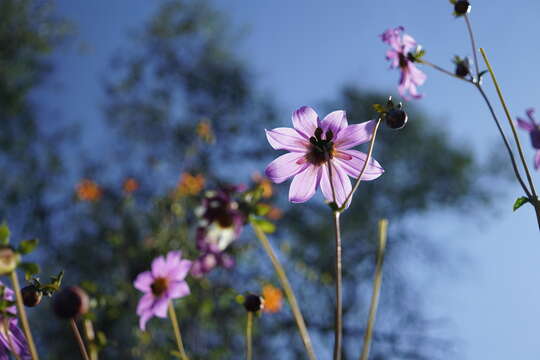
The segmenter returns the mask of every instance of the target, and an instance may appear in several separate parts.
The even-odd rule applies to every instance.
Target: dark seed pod
[[[264,301],[260,296],[252,294],[248,294],[245,296],[244,305],[245,309],[249,312],[256,312],[262,310],[264,306]]]
[[[455,3],[454,8],[456,15],[461,16],[466,14],[470,12],[471,8],[471,6],[469,2],[464,0],[460,0]]]
[[[72,286],[63,289],[53,298],[53,310],[58,317],[66,319],[75,318],[88,312],[89,306],[89,298],[85,291],[76,286]]]
[[[37,287],[33,285],[29,285],[21,289],[21,293],[23,300],[24,305],[28,307],[33,307],[38,305],[41,301],[43,295],[42,291],[37,288]]]
[[[458,76],[463,78],[470,74],[469,73],[469,68],[468,64],[464,61],[462,61],[458,63],[457,62],[456,67],[455,74]]]
[[[391,128],[396,130],[401,129],[406,125],[408,119],[408,115],[407,114],[404,110],[400,109],[392,109],[386,114],[385,119],[387,126]]]

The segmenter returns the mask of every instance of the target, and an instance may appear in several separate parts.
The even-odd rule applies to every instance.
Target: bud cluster
[[[379,116],[386,124],[389,127],[396,130],[402,129],[406,124],[408,120],[408,116],[406,112],[402,109],[403,107],[401,102],[396,105],[393,103],[391,95],[387,102],[384,106],[380,104],[374,104],[373,107],[379,114]]]

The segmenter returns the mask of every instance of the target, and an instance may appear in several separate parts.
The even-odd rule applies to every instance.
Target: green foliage
[[[517,198],[513,205],[513,211],[515,211],[525,204],[531,201],[526,197],[522,196],[522,197]]]
[[[26,255],[34,251],[37,247],[39,243],[39,239],[31,239],[27,240],[24,240],[20,243],[18,248],[17,251],[18,252],[22,255]]]
[[[0,245],[6,246],[9,245],[10,239],[10,231],[8,226],[5,222],[0,225]]]

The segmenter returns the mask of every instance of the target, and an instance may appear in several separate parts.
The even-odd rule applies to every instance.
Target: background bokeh
[[[92,280],[104,299],[96,314],[110,341],[103,358],[165,358],[168,326],[153,319],[154,342],[136,330],[135,305],[139,295],[129,286],[136,273],[146,268],[154,255],[181,246],[193,257],[193,209],[198,203],[197,195],[181,200],[181,214],[172,211],[170,194],[182,172],[203,172],[210,188],[222,181],[247,183],[276,153],[266,144],[263,128],[289,125],[291,111],[304,104],[314,105],[321,114],[337,108],[347,109],[351,122],[362,122],[374,115],[368,105],[396,92],[397,72],[388,70],[379,36],[386,28],[401,25],[427,50],[426,59],[449,68],[453,55],[472,55],[463,20],[453,18],[449,2],[419,1],[405,5],[399,1],[364,2],[344,1],[331,6],[322,2],[168,1],[57,1],[47,15],[37,16],[27,9],[45,10],[46,2],[2,1],[2,23],[19,24],[2,28],[2,61],[9,66],[1,74],[2,163],[7,173],[0,183],[2,198],[1,216],[8,219],[17,237],[38,236],[44,242],[39,256],[47,271],[66,270],[66,283]],[[373,261],[373,234],[378,216],[390,217],[390,246],[373,359],[505,358],[536,359],[540,293],[535,285],[540,251],[534,213],[528,206],[512,213],[513,200],[521,193],[512,178],[502,144],[477,92],[461,83],[425,68],[429,80],[419,90],[427,95],[423,100],[405,105],[411,110],[409,126],[401,133],[385,131],[374,153],[387,172],[380,180],[361,187],[354,207],[344,216],[347,326],[346,341],[349,359],[356,357],[367,308]],[[206,282],[189,281],[196,293],[178,307],[187,329],[187,346],[202,358],[242,358],[241,313],[233,294],[258,288],[264,281],[276,283],[268,263],[252,261],[253,255],[264,256],[248,230],[232,249],[239,265],[232,271],[217,269]],[[313,331],[321,358],[328,357],[331,349],[332,287],[311,273],[331,275],[330,217],[320,198],[305,205],[286,204],[287,184],[275,187],[274,204],[285,211],[273,240],[280,245]],[[486,47],[514,115],[521,115],[527,107],[538,105],[538,72],[534,69],[540,46],[531,40],[540,3],[518,0],[510,6],[474,1],[471,15],[479,46]],[[283,350],[282,358],[303,358],[287,308],[281,314],[262,317],[257,335],[262,357],[273,360],[272,351]],[[47,303],[30,314],[40,329],[39,342],[52,359],[75,349],[71,344],[55,341],[66,329],[45,315]],[[77,201],[75,187],[84,177],[96,181],[105,190],[99,202]],[[209,146],[195,136],[195,125],[203,118],[212,122],[217,142]],[[127,200],[120,185],[128,177],[135,177],[142,187]],[[50,50],[28,35],[15,37],[23,24],[50,46]],[[529,160],[533,154],[524,135]],[[494,100],[490,81],[485,84]],[[210,305],[199,306],[202,298]]]

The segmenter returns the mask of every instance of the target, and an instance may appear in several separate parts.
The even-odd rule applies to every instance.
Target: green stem
[[[249,311],[247,312],[246,333],[246,359],[248,360],[252,360],[252,338],[253,318],[253,312]]]
[[[468,31],[472,48],[473,53],[473,57],[475,66],[477,82],[478,82],[479,84],[480,80],[478,77],[480,72],[479,68],[479,64],[477,56],[477,52],[476,43],[474,37],[474,33],[473,33],[471,24],[469,18],[467,14],[464,15],[464,16]]]
[[[342,330],[343,326],[342,321],[342,255],[341,241],[340,220],[340,211],[333,211],[334,218],[335,232],[335,245],[336,249],[335,260],[336,291],[335,325],[335,332],[334,351],[333,360],[341,360],[342,352]]]
[[[260,241],[264,249],[271,261],[289,303],[305,348],[309,359],[312,360],[316,360],[317,358],[314,351],[312,343],[299,306],[295,295],[282,265],[276,255],[268,239],[265,234],[255,222],[251,221],[251,225],[257,237]]]
[[[473,81],[468,79],[467,78],[458,76],[452,72],[445,69],[435,64],[423,59],[417,59],[416,62],[430,67],[438,71],[450,76],[469,83],[473,83]]]
[[[70,321],[71,328],[74,335],[78,344],[81,355],[84,360],[90,360],[84,343],[77,326],[76,322],[74,318],[71,318]]]
[[[31,332],[28,320],[22,298],[21,291],[16,271],[12,271],[10,274],[13,290],[15,294],[17,311],[18,311],[18,315],[21,321],[21,325],[27,341],[32,360],[39,360],[34,341]]]
[[[507,105],[505,101],[500,87],[490,63],[485,52],[483,48],[479,48],[482,55],[492,79],[496,89],[499,98],[504,110],[512,131],[513,136],[517,146],[519,155],[526,174],[527,178],[533,198],[537,200],[537,196],[534,184],[526,161],[524,155],[518,134],[511,116]]]
[[[169,300],[168,306],[168,310],[174,333],[180,355],[182,359],[183,360],[189,360],[189,359],[185,351],[183,344],[180,330],[176,314],[173,303]]]
[[[366,329],[364,334],[364,338],[362,352],[359,360],[367,360],[369,355],[373,334],[373,330],[379,301],[380,291],[382,283],[382,270],[386,245],[388,220],[384,219],[381,219],[378,224],[379,244],[377,253],[375,275],[368,320]]]
[[[84,319],[83,324],[84,333],[86,340],[89,345],[88,344],[89,355],[91,360],[98,360],[98,352],[97,347],[95,343],[95,333],[92,321],[88,319]]]

